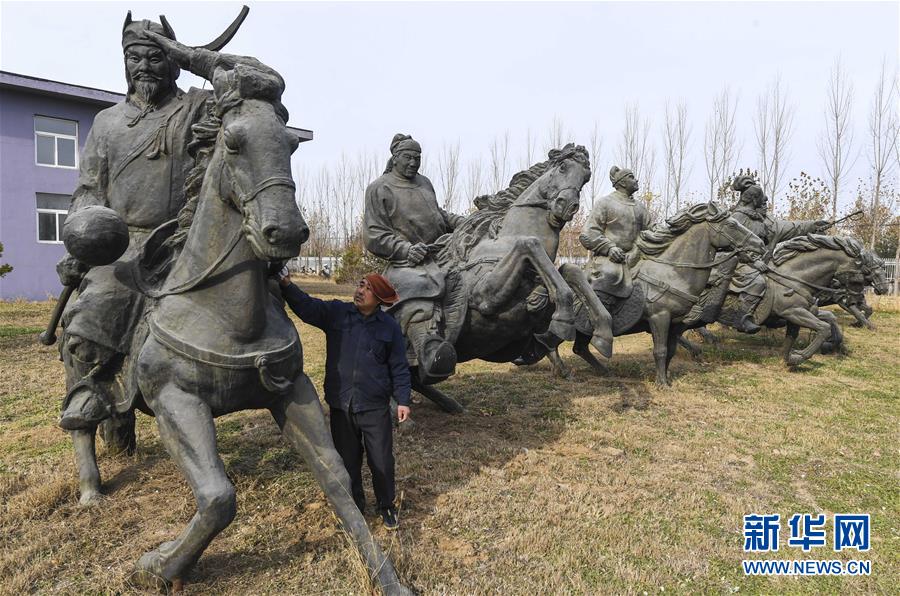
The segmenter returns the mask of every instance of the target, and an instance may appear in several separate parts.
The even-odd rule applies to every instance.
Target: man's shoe
[[[399,526],[398,514],[396,509],[392,507],[382,510],[382,518],[384,526],[387,530],[397,530]]]

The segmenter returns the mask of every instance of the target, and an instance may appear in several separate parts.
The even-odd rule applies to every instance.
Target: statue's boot
[[[753,296],[746,293],[741,295],[739,303],[740,310],[746,314],[741,318],[739,331],[749,334],[756,334],[762,327],[755,322],[754,318],[755,310],[763,298],[760,296]]]
[[[423,333],[411,339],[418,363],[419,376],[423,385],[430,385],[445,380],[454,373],[457,360],[457,356],[454,346],[448,341],[436,333]]]
[[[113,413],[112,399],[108,392],[97,379],[115,356],[111,350],[77,336],[65,335],[61,354],[69,370],[69,379],[77,381],[70,383],[70,387],[64,400],[59,426],[66,430],[91,430]]]
[[[60,427],[68,431],[83,430],[90,430],[94,428],[101,422],[112,415],[112,411],[109,398],[92,377],[88,376],[75,384],[67,394],[59,423]]]

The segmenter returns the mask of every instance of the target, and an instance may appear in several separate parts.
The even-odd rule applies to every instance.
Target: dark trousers
[[[395,495],[395,461],[393,456],[391,412],[389,406],[379,409],[352,413],[331,407],[330,420],[331,434],[337,451],[343,460],[350,477],[353,498],[360,510],[364,510],[365,502],[361,472],[363,449],[372,475],[374,491],[379,509],[386,509],[393,506]]]

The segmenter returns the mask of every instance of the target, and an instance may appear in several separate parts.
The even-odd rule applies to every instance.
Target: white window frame
[[[66,169],[78,169],[79,165],[79,148],[78,144],[79,122],[75,120],[46,116],[39,114],[34,114],[33,122],[34,142],[34,157],[35,165],[43,167]],[[36,119],[37,117],[71,123],[75,123],[75,136],[57,133],[50,133],[36,130]],[[75,166],[59,165],[58,160],[58,138],[69,139],[74,141],[75,149]],[[46,164],[38,162],[38,148],[37,137],[39,136],[48,137],[54,139],[54,164]]]
[[[67,215],[69,211],[65,210],[54,209],[36,208],[36,234],[37,242],[41,244],[63,244],[61,237],[61,233],[62,231],[59,224],[59,215],[62,214]],[[56,233],[57,240],[42,240],[40,237],[40,213],[49,214],[54,214]]]

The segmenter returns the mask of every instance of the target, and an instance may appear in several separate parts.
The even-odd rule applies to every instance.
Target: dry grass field
[[[719,348],[705,347],[705,363],[696,363],[680,352],[673,363],[675,382],[670,390],[655,389],[649,335],[617,339],[610,377],[597,377],[565,348],[576,374],[571,382],[553,378],[546,362],[527,369],[477,362],[464,364],[443,389],[466,403],[467,413],[448,416],[428,402],[413,406],[414,425],[397,436],[398,490],[403,494],[400,531],[389,534],[370,516],[377,537],[394,559],[401,577],[422,594],[896,593],[900,580],[900,310],[896,301],[883,300],[874,317],[877,333],[851,328],[849,318],[839,314],[851,351],[848,357],[819,356],[792,373],[779,362],[781,331],[743,337],[725,331]],[[128,577],[139,554],[178,534],[195,509],[190,490],[160,444],[153,419],[138,414],[138,454],[134,457],[100,455],[106,497],[98,505],[79,507],[70,438],[55,425],[65,384],[55,348],[42,347],[35,339],[51,312],[52,303],[0,303],[0,593],[133,593]],[[219,450],[238,491],[238,517],[212,544],[187,580],[184,594],[357,594],[369,591],[366,575],[313,479],[265,412],[244,412],[218,420]],[[743,514],[774,513],[863,512],[872,513],[872,548],[865,554],[786,548],[787,528],[781,530],[782,549],[771,558],[871,559],[871,576],[832,578],[747,578],[742,573]],[[307,372],[321,390],[324,370],[323,334],[298,322],[305,349]],[[343,292],[332,284],[319,282],[307,287],[321,296]]]

